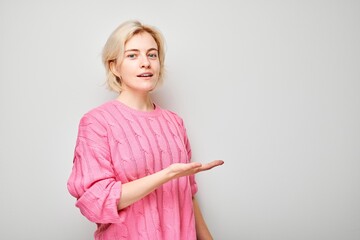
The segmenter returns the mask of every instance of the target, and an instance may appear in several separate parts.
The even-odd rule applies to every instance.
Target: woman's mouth
[[[151,77],[154,75],[151,73],[144,73],[137,75],[137,77]]]

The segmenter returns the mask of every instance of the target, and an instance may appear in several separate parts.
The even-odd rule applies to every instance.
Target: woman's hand
[[[222,160],[216,160],[209,163],[203,164],[194,162],[192,163],[178,163],[170,165],[169,167],[162,170],[153,174],[135,180],[127,183],[122,184],[121,200],[118,205],[118,211],[130,205],[144,197],[157,188],[163,184],[173,179],[198,173],[204,171],[209,170],[224,163]]]
[[[222,165],[225,162],[221,160],[216,160],[209,163],[203,164],[197,162],[187,163],[176,163],[171,165],[167,168],[168,172],[169,175],[171,179],[179,178],[180,177],[192,175],[200,172],[209,170],[215,167]]]

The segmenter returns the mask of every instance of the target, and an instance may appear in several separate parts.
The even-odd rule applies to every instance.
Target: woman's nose
[[[148,58],[146,57],[148,56],[143,56],[141,59],[140,65],[142,65],[139,67],[144,68],[148,68],[150,66],[150,62]]]

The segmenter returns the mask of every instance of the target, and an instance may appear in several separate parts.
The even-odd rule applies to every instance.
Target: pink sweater
[[[156,172],[174,163],[183,162],[189,162],[191,157],[191,150],[182,119],[172,112],[162,109],[158,106],[151,112],[138,111],[128,107],[117,100],[113,100],[106,103],[84,115],[80,122],[72,172],[68,181],[68,190],[77,200],[76,205],[84,216],[93,222],[97,223],[97,229],[94,235],[96,240],[117,240],[121,239],[152,240],[196,240],[195,222],[192,203],[192,197],[198,191],[194,176],[180,178],[166,183],[147,196],[119,212],[116,207],[119,203],[123,184]]]

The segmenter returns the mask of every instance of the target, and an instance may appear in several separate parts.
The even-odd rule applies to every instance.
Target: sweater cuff
[[[113,182],[112,186],[105,186],[108,190],[107,195],[105,189],[97,189],[100,191],[94,191],[89,190],[84,193],[77,201],[76,205],[84,216],[91,221],[97,223],[123,223],[126,217],[127,213],[126,208],[122,210],[118,210],[118,205],[120,201],[122,186],[121,182]],[[102,196],[96,193],[102,193]]]

